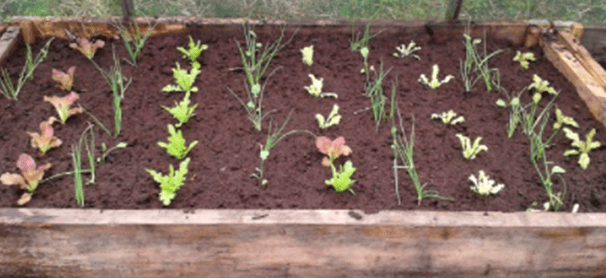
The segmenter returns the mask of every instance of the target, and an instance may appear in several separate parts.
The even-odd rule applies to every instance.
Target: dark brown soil
[[[191,152],[188,179],[171,204],[170,208],[236,208],[361,209],[367,211],[402,209],[473,211],[523,211],[536,201],[540,204],[547,200],[547,195],[529,159],[528,139],[518,131],[510,140],[505,136],[509,110],[497,108],[494,103],[502,95],[487,92],[480,81],[471,94],[465,95],[459,72],[459,60],[464,58],[463,37],[442,38],[429,36],[425,31],[409,32],[395,28],[387,29],[370,41],[370,63],[377,67],[382,60],[386,69],[392,68],[383,87],[389,97],[389,85],[397,78],[398,104],[405,119],[404,125],[409,132],[411,115],[415,118],[415,162],[421,181],[454,201],[427,199],[418,207],[415,191],[406,171],[401,170],[399,176],[402,205],[397,207],[393,179],[390,124],[384,122],[376,132],[371,111],[353,113],[370,106],[369,100],[364,94],[364,77],[359,72],[363,64],[360,54],[349,51],[351,32],[316,28],[301,28],[273,61],[269,71],[281,67],[267,83],[264,111],[277,110],[263,124],[263,132],[254,130],[244,110],[226,88],[230,87],[244,98],[244,73],[239,69],[241,62],[235,40],[243,41],[242,32],[206,27],[191,30],[192,37],[210,46],[202,55],[202,73],[195,83],[201,90],[192,96],[192,103],[199,103],[195,116],[182,128],[185,139],[201,141]],[[169,163],[178,166],[178,162],[156,144],[167,139],[167,125],[175,120],[159,106],[171,106],[183,97],[182,93],[165,94],[160,91],[163,86],[173,83],[171,68],[177,61],[183,66],[187,64],[175,47],[188,45],[188,35],[171,35],[149,39],[135,68],[122,62],[123,73],[133,79],[123,102],[123,131],[116,140],[95,128],[98,155],[101,141],[112,147],[119,141],[126,141],[130,147],[112,153],[104,164],[97,164],[97,183],[85,187],[85,207],[109,209],[146,209],[163,207],[158,198],[159,186],[144,169],[148,167],[167,174]],[[39,131],[38,124],[56,113],[51,105],[43,101],[44,95],[63,95],[51,79],[51,68],[65,69],[77,65],[74,87],[81,96],[80,103],[113,131],[113,114],[110,89],[92,64],[83,55],[68,47],[68,41],[54,40],[46,61],[37,69],[34,81],[26,85],[17,102],[0,99],[0,172],[17,172],[15,162],[20,153],[26,152],[41,162],[54,164],[45,177],[72,170],[71,147],[91,119],[83,114],[69,119],[66,125],[54,124],[56,135],[65,143],[40,158],[32,147],[26,131]],[[581,137],[594,127],[598,131],[594,139],[606,144],[606,129],[594,120],[570,83],[548,62],[539,49],[531,49],[538,59],[525,71],[511,59],[518,48],[503,42],[488,41],[488,50],[504,49],[503,53],[490,61],[490,65],[499,69],[503,87],[515,92],[530,84],[533,74],[538,74],[561,92],[556,102],[566,115],[574,116],[580,126]],[[354,189],[357,194],[337,193],[323,182],[331,176],[330,169],[321,166],[322,154],[316,149],[313,136],[302,133],[287,137],[273,149],[265,167],[269,183],[265,189],[250,176],[259,165],[259,145],[264,144],[269,121],[281,124],[292,109],[295,113],[285,129],[306,129],[316,134],[331,137],[343,136],[354,153],[349,157],[356,168]],[[569,211],[574,203],[579,203],[581,211],[606,211],[606,153],[603,148],[591,152],[591,165],[584,171],[577,164],[578,157],[563,157],[570,142],[560,132],[547,155],[550,160],[566,169],[565,179],[567,188],[563,210]],[[77,207],[72,176],[41,183],[27,207]],[[498,196],[482,197],[470,191],[469,175],[481,169],[506,187]],[[470,161],[464,159],[456,134],[461,132],[473,138],[481,135],[489,150]],[[432,64],[440,66],[440,76],[451,73],[456,79],[434,91],[417,82],[420,74],[430,75]],[[128,56],[121,41],[103,38],[108,43],[93,59],[107,70],[112,64],[112,46],[120,58]],[[338,93],[339,99],[312,97],[302,88],[310,83],[309,72],[324,79],[325,91]],[[340,106],[341,125],[320,131],[314,117],[316,113],[327,114],[335,102]],[[412,39],[422,47],[420,61],[392,57],[395,47]],[[467,120],[458,126],[448,127],[430,119],[430,114],[450,110],[463,114]],[[14,187],[0,186],[0,207],[13,207],[23,191]],[[6,63],[11,76],[16,77],[22,68],[25,50],[22,46]],[[310,69],[301,62],[300,48],[314,44],[314,64]],[[279,28],[257,30],[263,43],[278,37]],[[555,192],[562,190],[562,183],[556,179]],[[36,54],[43,41],[33,46]],[[529,95],[524,95],[523,103],[529,103]],[[287,30],[286,39],[293,35],[292,30]]]

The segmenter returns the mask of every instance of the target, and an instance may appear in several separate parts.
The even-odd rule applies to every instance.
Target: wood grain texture
[[[326,210],[203,210],[185,212],[176,210],[112,211],[65,209],[0,209],[0,277],[288,277],[475,277],[485,275],[491,277],[597,277],[606,275],[606,214],[531,213],[417,212],[383,212],[367,215],[360,211]]]
[[[17,26],[11,26],[7,28],[6,32],[4,32],[0,38],[0,65],[2,65],[6,59],[10,55],[17,45],[20,32],[20,28]]]

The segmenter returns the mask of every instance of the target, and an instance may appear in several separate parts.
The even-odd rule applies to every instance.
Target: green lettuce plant
[[[468,179],[475,185],[470,187],[472,191],[479,194],[483,196],[487,196],[491,194],[496,194],[500,192],[505,186],[504,184],[499,184],[495,185],[495,181],[490,179],[488,175],[486,175],[484,171],[480,170],[477,179],[472,173]]]
[[[410,57],[412,57],[418,60],[421,58],[417,55],[413,53],[419,51],[423,48],[418,46],[417,47],[415,42],[411,40],[407,47],[404,43],[400,47],[395,46],[397,52],[393,53],[393,56],[401,58]]]
[[[193,67],[189,72],[185,69],[181,69],[178,61],[176,64],[177,68],[172,68],[174,78],[177,85],[168,85],[162,88],[162,92],[197,92],[198,88],[193,85],[197,76],[201,73],[198,67]]]
[[[577,149],[569,149],[564,152],[564,156],[579,155],[579,159],[578,162],[582,169],[586,170],[590,162],[589,152],[593,149],[599,148],[602,144],[598,141],[592,141],[597,131],[593,128],[590,132],[585,135],[587,141],[581,141],[578,134],[565,127],[564,126],[563,130],[565,134],[566,138],[572,140],[571,146]]]
[[[55,108],[58,114],[60,121],[64,125],[68,118],[73,115],[82,113],[84,109],[80,108],[70,108],[79,97],[78,93],[72,92],[64,97],[50,96],[52,97],[44,96],[44,101],[52,104]]]
[[[519,51],[517,51],[515,56],[513,59],[513,61],[515,61],[519,62],[521,67],[524,69],[528,69],[530,62],[531,61],[535,61],[535,58],[534,53],[530,52],[522,53]]]
[[[470,138],[465,136],[461,134],[456,134],[456,136],[460,141],[463,151],[463,155],[466,159],[471,160],[475,159],[476,155],[480,153],[482,151],[487,151],[488,147],[484,145],[480,145],[480,143],[482,139],[482,137],[477,137],[472,144]]]
[[[447,112],[443,112],[440,114],[434,113],[430,116],[432,120],[436,119],[440,119],[444,125],[455,125],[459,123],[461,123],[465,121],[464,117],[459,115],[451,109]]]
[[[18,185],[22,189],[26,191],[17,202],[18,205],[24,205],[31,200],[33,194],[44,175],[45,171],[51,167],[50,163],[37,167],[33,158],[27,154],[22,153],[17,160],[17,167],[21,170],[21,174],[5,173],[0,176],[0,182],[5,185],[9,186],[14,185]]]
[[[309,45],[311,46],[304,47],[304,48],[300,50],[302,54],[302,60],[305,65],[310,66],[313,64],[313,45]]]
[[[451,81],[451,80],[455,78],[451,75],[446,76],[441,82],[438,78],[439,70],[439,66],[435,63],[432,68],[432,79],[430,80],[424,75],[426,74],[421,74],[421,75],[418,81],[419,82],[426,85],[432,89],[435,89],[439,87],[443,84],[445,84]]]
[[[39,127],[41,131],[40,133],[34,132],[26,132],[31,138],[31,146],[40,150],[38,151],[43,155],[49,150],[54,147],[58,147],[63,143],[60,139],[54,136],[54,130],[51,125],[58,120],[52,116],[46,121],[41,122]]]
[[[184,184],[186,177],[185,177],[188,172],[188,165],[190,161],[190,157],[180,162],[179,169],[176,173],[172,165],[169,165],[169,172],[166,176],[151,169],[145,169],[153,178],[157,183],[160,183],[161,192],[159,194],[159,200],[162,201],[163,205],[166,206],[170,205],[171,201],[176,197],[176,193]]]
[[[159,146],[166,149],[167,153],[179,159],[183,159],[194,146],[198,144],[198,141],[193,141],[190,145],[186,147],[185,144],[186,142],[182,135],[182,131],[180,130],[176,131],[174,126],[172,124],[168,124],[168,130],[170,135],[168,138],[168,143],[162,142],[158,142]]]
[[[331,167],[333,177],[331,179],[325,180],[325,184],[333,186],[336,192],[342,192],[346,190],[350,192],[355,196],[355,192],[351,189],[351,185],[352,185],[357,181],[351,179],[351,175],[352,176],[356,170],[353,166],[351,161],[349,159],[344,165],[340,165],[338,171],[332,164]]]
[[[327,118],[324,118],[324,116],[320,114],[316,114],[315,116],[321,129],[325,129],[331,126],[339,124],[341,119],[341,115],[338,114],[339,106],[336,104],[334,104],[333,108]]]
[[[309,86],[304,86],[304,89],[308,91],[309,94],[315,97],[331,97],[338,98],[337,94],[336,93],[328,92],[322,92],[323,86],[323,78],[317,78],[312,74],[307,75],[311,78],[312,82],[313,83]]]
[[[193,68],[200,68],[200,64],[197,60],[203,51],[208,49],[208,45],[204,44],[203,44],[199,41],[198,40],[195,44],[193,39],[190,35],[189,38],[189,49],[185,49],[184,47],[177,47],[177,50],[184,54],[183,57],[188,59],[192,65]]]
[[[180,103],[175,102],[175,106],[170,108],[165,106],[162,106],[165,110],[169,112],[173,117],[179,121],[175,126],[178,127],[188,122],[191,117],[194,116],[193,111],[197,108],[198,104],[192,105],[194,106],[189,106],[190,102],[190,92],[186,92],[184,99]]]

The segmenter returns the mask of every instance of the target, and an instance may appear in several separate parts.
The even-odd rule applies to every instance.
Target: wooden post
[[[461,9],[463,0],[449,0],[448,7],[446,14],[446,20],[457,20]]]
[[[124,21],[128,21],[132,17],[134,12],[134,8],[133,1],[131,0],[122,0],[122,5],[123,17]]]

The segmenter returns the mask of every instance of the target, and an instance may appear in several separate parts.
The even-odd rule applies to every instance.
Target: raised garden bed
[[[133,79],[122,102],[123,118],[121,133],[116,139],[95,127],[95,140],[113,146],[124,140],[129,146],[111,153],[97,168],[95,185],[85,186],[85,207],[96,210],[1,209],[0,232],[15,240],[0,244],[5,274],[40,276],[59,265],[64,274],[159,276],[175,268],[168,275],[187,276],[205,269],[210,274],[233,276],[259,275],[350,274],[360,276],[424,275],[448,272],[463,275],[527,275],[566,276],[576,274],[599,275],[603,261],[604,214],[568,215],[564,214],[486,213],[482,211],[521,212],[535,202],[543,203],[549,199],[529,158],[529,139],[518,130],[511,139],[506,138],[509,109],[499,108],[494,103],[503,95],[488,91],[481,81],[467,94],[459,76],[459,59],[464,59],[463,26],[386,24],[372,27],[371,32],[381,32],[370,40],[369,64],[390,69],[383,87],[389,99],[391,82],[397,77],[396,97],[408,135],[413,114],[415,123],[415,163],[422,183],[455,201],[426,199],[418,205],[417,196],[405,170],[399,170],[400,207],[394,190],[391,122],[382,122],[377,129],[364,90],[363,60],[359,53],[350,51],[351,35],[350,25],[287,25],[283,43],[292,38],[278,53],[267,71],[279,68],[267,81],[263,103],[265,111],[276,109],[263,123],[263,131],[255,131],[240,103],[227,91],[227,86],[244,99],[245,76],[235,39],[244,42],[241,24],[196,24],[181,32],[177,25],[159,25],[158,30],[171,33],[148,39],[135,67],[122,62],[122,74]],[[81,94],[78,102],[108,127],[113,129],[112,93],[98,71],[86,57],[70,47],[67,40],[57,39],[51,44],[47,60],[38,67],[35,80],[26,84],[17,102],[0,99],[0,130],[11,131],[0,134],[0,169],[16,173],[15,162],[21,152],[31,153],[38,163],[53,163],[46,176],[72,171],[71,144],[77,141],[91,119],[85,113],[71,117],[65,125],[55,124],[55,134],[65,143],[40,158],[31,147],[26,131],[39,131],[38,124],[56,113],[42,96],[62,94],[51,78],[51,68],[65,70],[75,65],[74,90]],[[581,136],[595,128],[594,141],[606,142],[606,129],[590,112],[600,117],[600,106],[590,110],[576,92],[580,85],[568,83],[537,46],[526,48],[528,24],[472,26],[471,34],[477,37],[486,34],[488,52],[504,49],[488,63],[499,71],[501,87],[516,93],[530,84],[535,73],[560,92],[555,105],[578,122]],[[191,94],[191,103],[200,103],[193,118],[181,128],[186,139],[201,142],[190,151],[189,175],[169,207],[191,212],[149,210],[164,207],[158,199],[159,188],[145,168],[167,173],[168,164],[179,164],[156,144],[167,139],[166,125],[175,121],[160,105],[171,106],[184,94],[160,92],[165,85],[174,83],[171,69],[176,61],[189,70],[176,47],[188,45],[188,34],[210,47],[200,56],[201,73],[195,83],[200,91]],[[265,164],[266,187],[250,176],[259,165],[259,144],[265,144],[268,123],[281,124],[293,108],[292,118],[284,130],[304,129],[333,139],[342,135],[353,152],[348,158],[356,168],[352,189],[357,194],[337,193],[323,182],[331,177],[330,168],[320,166],[323,156],[315,146],[315,138],[305,133],[293,134],[277,144]],[[587,170],[580,169],[576,158],[561,155],[571,144],[560,132],[547,152],[549,160],[565,169],[566,193],[561,211],[570,211],[576,203],[582,212],[604,212],[606,154],[601,148],[590,153],[591,161]],[[123,45],[107,28],[78,29],[78,24],[57,22],[26,27],[34,23],[23,22],[25,41],[52,33],[63,37],[60,26],[105,40],[106,44],[92,59],[106,70],[113,65],[112,47],[118,57],[129,57]],[[34,208],[77,208],[71,175],[41,183],[27,206]],[[483,197],[471,191],[468,177],[481,169],[505,187],[497,196]],[[457,132],[473,137],[481,136],[488,149],[473,160],[463,158]],[[146,257],[160,250],[166,251],[158,260],[142,260],[125,253],[124,268],[113,269],[115,259],[96,252],[110,254],[127,245]],[[417,82],[421,74],[430,75],[432,64],[439,64],[440,78],[451,73],[456,79],[433,90]],[[337,93],[340,98],[314,98],[302,88],[310,83],[309,73],[324,78],[324,91]],[[336,102],[343,117],[339,125],[321,131],[314,117],[317,112],[326,115]],[[421,47],[420,59],[392,57],[395,47],[413,40]],[[448,127],[429,116],[451,109],[466,117],[464,123]],[[14,207],[23,191],[13,187],[0,187],[0,207]],[[280,34],[279,25],[268,24],[254,28],[260,42],[274,41]],[[16,77],[23,67],[24,51],[22,46],[5,62],[10,74]],[[511,60],[518,50],[533,52],[537,59],[527,71]],[[300,48],[314,44],[314,63],[310,68],[302,63]],[[498,261],[506,245],[520,251],[515,263]],[[41,263],[18,249],[23,246],[45,258],[59,252],[63,257]],[[571,246],[579,247],[573,259],[562,258],[547,262],[553,253],[570,251]],[[71,252],[93,258],[83,267],[81,258],[71,261],[63,256]],[[63,249],[73,239],[74,246],[97,246],[84,251]],[[39,243],[61,236],[48,250],[39,249]],[[191,256],[184,260],[174,259],[187,247]],[[480,213],[426,212],[422,210],[476,211]],[[38,38],[33,48],[36,54],[47,38]],[[321,253],[312,251],[331,244],[336,246]],[[532,95],[524,92],[521,101],[529,104]],[[563,190],[563,183],[555,181],[554,192]],[[114,246],[103,243],[113,238],[120,242]],[[357,252],[361,254],[343,259],[340,255]],[[304,253],[302,261],[288,259]],[[170,257],[171,266],[158,264]],[[468,253],[480,247],[485,253]],[[114,209],[144,209],[136,211],[118,211]],[[546,130],[551,134],[551,119]]]

